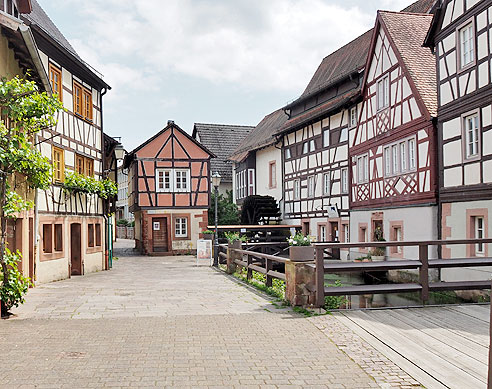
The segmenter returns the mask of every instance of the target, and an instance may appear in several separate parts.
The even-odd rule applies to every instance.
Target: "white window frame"
[[[307,141],[306,140],[303,144],[302,149],[302,154],[308,154],[309,150],[309,145]]]
[[[295,179],[293,183],[293,199],[295,200],[299,200],[300,198],[301,190],[300,179]]]
[[[400,142],[399,146],[400,158],[400,171],[402,172],[406,172],[407,170],[408,163],[407,162],[407,154],[406,150],[407,146],[407,142],[405,141],[401,142]]]
[[[311,139],[309,142],[309,152],[313,152],[316,151],[316,144],[315,139]]]
[[[483,216],[475,216],[474,219],[474,227],[475,239],[481,239],[485,238],[485,220]],[[485,244],[481,243],[477,243],[475,249],[475,255],[478,256],[484,256],[485,254]]]
[[[398,144],[394,144],[391,146],[392,166],[392,174],[394,175],[398,175],[399,173],[399,158],[400,160],[399,153],[399,149]]]
[[[328,196],[332,195],[331,194],[331,186],[330,173],[324,173],[323,176],[323,195]]]
[[[255,169],[248,169],[248,173],[247,178],[248,179],[247,196],[255,195]]]
[[[386,75],[380,79],[377,83],[377,107],[378,111],[387,108],[389,105],[390,98],[389,93],[389,75]]]
[[[341,190],[342,194],[344,194],[348,193],[348,168],[342,168],[341,171]]]
[[[479,158],[481,154],[480,127],[480,120],[478,112],[474,112],[468,115],[464,115],[462,120],[463,126],[464,151],[465,159],[467,160]],[[474,127],[469,127],[470,124],[474,125]]]
[[[177,238],[184,238],[188,237],[188,219],[185,217],[176,217],[174,223],[174,236]]]
[[[285,157],[286,159],[290,159],[292,157],[291,152],[290,146],[289,148],[288,146],[285,150]]]
[[[367,183],[369,180],[369,157],[367,153],[358,157],[357,158],[357,170],[358,174],[357,181],[360,184]]]
[[[343,224],[344,234],[344,242],[346,243],[350,242],[350,228],[349,224]]]
[[[310,198],[314,197],[315,195],[315,176],[313,175],[310,176],[309,175],[307,180],[308,184],[308,192],[307,196]]]
[[[163,168],[157,168],[155,174],[155,188],[156,192],[166,192],[164,193],[173,192],[174,190],[174,180],[173,169]],[[169,175],[169,186],[170,187],[166,188],[166,173],[170,174]],[[163,181],[163,185],[161,188],[160,181],[160,176],[162,174]]]
[[[325,129],[323,132],[323,147],[329,147],[330,145],[330,133],[329,129]]]
[[[355,107],[350,108],[349,113],[349,127],[352,128],[356,127],[358,122],[358,113],[357,106],[353,106]]]
[[[349,128],[345,127],[341,129],[339,142],[341,143],[344,142],[348,141],[348,129]]]
[[[191,191],[191,184],[190,169],[174,169],[173,173],[174,177],[174,192],[186,193]],[[183,175],[184,177],[184,182],[183,179]]]
[[[391,174],[391,150],[390,146],[388,146],[384,148],[384,172],[385,176],[390,176]]]
[[[414,137],[409,139],[408,140],[408,148],[409,162],[408,167],[409,171],[415,171],[417,168],[417,145],[416,138]]]
[[[322,242],[326,242],[326,225],[320,225],[320,232],[319,241]]]
[[[414,137],[407,138],[388,145],[384,146],[383,150],[384,176],[389,177],[399,175],[408,172],[413,172],[417,170],[417,163],[416,146],[417,144],[415,135]]]
[[[459,27],[457,32],[459,52],[459,70],[463,69],[473,65],[475,62],[476,53],[475,46],[475,30],[473,21],[469,21],[469,22]]]

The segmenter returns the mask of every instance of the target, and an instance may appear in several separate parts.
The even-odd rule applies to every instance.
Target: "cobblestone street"
[[[119,257],[111,271],[88,275],[37,287],[29,291],[26,304],[14,311],[16,316],[1,322],[0,343],[6,351],[0,355],[0,385],[4,387],[71,388],[94,387],[250,387],[275,388],[286,387],[365,388],[378,387],[375,381],[343,352],[309,320],[288,310],[278,309],[265,297],[208,267],[195,267],[194,257],[137,257],[128,255],[128,242],[119,242]]]

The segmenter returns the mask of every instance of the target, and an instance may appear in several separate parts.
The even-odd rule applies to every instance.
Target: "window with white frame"
[[[300,181],[301,180],[298,179],[294,180],[293,194],[293,198],[296,199],[300,199]]]
[[[291,151],[290,147],[287,147],[285,150],[285,157],[286,159],[290,159],[292,155],[291,156]]]
[[[351,129],[357,125],[357,106],[350,108],[349,121],[349,125]]]
[[[416,141],[414,138],[408,140],[408,144],[409,162],[409,170],[413,171],[414,170],[416,169]]]
[[[160,169],[156,169],[156,192],[190,192],[190,169],[162,169],[158,168]]]
[[[399,173],[399,154],[398,145],[394,144],[392,147],[392,174],[394,174],[395,175]]]
[[[316,143],[314,139],[311,139],[309,143],[309,151],[312,152],[316,150]]]
[[[247,172],[246,170],[242,170],[242,171],[236,173],[236,199],[241,199],[246,197],[247,195],[247,175],[246,177]]]
[[[342,193],[348,193],[348,168],[343,168],[341,171],[341,189]]]
[[[469,116],[464,117],[464,132],[466,152],[466,158],[473,158],[479,156],[480,151],[479,126],[479,121],[478,114],[474,114]]]
[[[369,175],[368,156],[367,154],[362,156],[358,157],[357,162],[358,179],[358,183],[364,183],[368,182]]]
[[[323,195],[328,196],[329,196],[331,192],[330,179],[330,173],[324,173],[323,176]]]
[[[384,163],[385,169],[385,175],[390,175],[391,173],[391,158],[390,147],[385,147],[384,150],[384,157],[385,165]]]
[[[395,241],[402,241],[403,239],[403,237],[402,226],[398,225],[399,226],[393,226],[392,229],[392,239]],[[393,247],[392,252],[397,254],[401,254],[403,249],[402,246],[395,246],[397,247]]]
[[[400,145],[400,168],[402,172],[405,172],[407,169],[407,157],[406,146],[406,142],[401,142]]]
[[[474,32],[473,23],[470,23],[463,27],[459,31],[460,56],[460,67],[463,68],[470,64],[474,62],[475,58],[474,39]]]
[[[397,175],[408,171],[412,171],[416,170],[416,142],[415,138],[408,138],[404,140],[384,147],[384,175],[387,176]]]
[[[323,147],[328,147],[330,144],[330,133],[328,129],[327,129],[323,131]]]
[[[309,146],[308,142],[304,142],[303,145],[303,154],[307,154],[309,151]]]
[[[348,140],[348,128],[346,127],[341,129],[340,138],[340,143]]]
[[[389,76],[386,76],[377,82],[377,104],[378,110],[384,109],[385,108],[389,106]]]
[[[344,242],[346,243],[350,242],[350,233],[349,224],[343,224],[344,236]]]
[[[246,195],[250,196],[255,194],[255,170],[253,169],[248,169],[248,194]]]
[[[478,217],[474,217],[475,238],[478,239],[484,239],[485,237],[484,220],[484,218],[480,216],[480,217],[476,216]],[[475,254],[478,256],[483,256],[485,253],[485,245],[482,243],[477,243],[476,246],[475,250]]]
[[[179,217],[175,218],[175,237],[181,238],[189,236],[188,235],[188,219],[185,217]]]
[[[309,176],[308,179],[308,197],[314,197],[315,193],[315,177],[313,176]]]
[[[324,225],[320,225],[319,233],[319,237],[318,238],[320,242],[326,242],[326,226]]]

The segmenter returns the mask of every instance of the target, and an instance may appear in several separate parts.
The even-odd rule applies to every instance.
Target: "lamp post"
[[[213,266],[218,267],[218,247],[219,243],[218,238],[218,189],[220,184],[221,178],[220,174],[216,171],[212,176],[212,184],[214,188],[215,206],[215,223],[214,246],[214,257]]]

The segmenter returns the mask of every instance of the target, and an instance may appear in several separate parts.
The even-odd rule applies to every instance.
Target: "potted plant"
[[[302,233],[298,233],[289,237],[287,240],[289,244],[290,248],[290,259],[294,261],[310,261],[314,260],[314,248],[311,244],[312,242],[310,237],[305,235]]]
[[[237,232],[225,232],[225,234],[224,234],[229,243],[231,244],[238,241],[242,242],[246,242],[247,241],[247,237],[245,235],[241,235]]]
[[[380,247],[376,247],[371,250],[370,254],[373,261],[381,261],[385,260],[386,250],[386,246],[382,246]],[[377,227],[374,232],[374,241],[377,242],[384,242],[386,241],[383,236],[383,231],[381,227]]]
[[[214,232],[215,231],[209,230],[208,229],[203,231],[202,230],[203,239],[206,240],[213,240]]]

